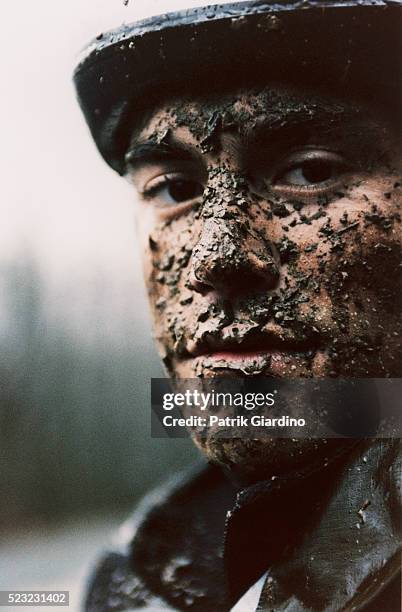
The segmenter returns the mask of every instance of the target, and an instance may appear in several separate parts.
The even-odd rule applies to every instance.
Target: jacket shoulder
[[[158,487],[145,496],[128,520],[122,525],[113,538],[109,550],[105,550],[97,562],[89,579],[84,607],[87,612],[105,612],[105,610],[127,610],[140,608],[153,611],[174,609],[169,606],[166,601],[154,594],[146,585],[138,570],[133,567],[132,558],[133,543],[138,533],[144,530],[150,518],[160,513],[164,514],[173,512],[178,498],[184,495],[191,498],[191,489],[197,490],[199,486],[199,480],[208,480],[212,475],[213,469],[203,463],[194,466],[173,476],[168,482]]]

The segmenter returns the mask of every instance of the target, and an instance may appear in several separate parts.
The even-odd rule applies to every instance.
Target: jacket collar
[[[346,457],[340,457],[324,470],[316,470],[265,483],[260,483],[238,494],[234,509],[229,514],[226,533],[225,554],[229,599],[233,602],[269,568],[269,572],[261,599],[261,610],[283,610],[291,608],[295,610],[343,610],[355,605],[359,610],[388,586],[400,571],[401,531],[402,520],[401,497],[401,441],[380,440],[360,445]]]

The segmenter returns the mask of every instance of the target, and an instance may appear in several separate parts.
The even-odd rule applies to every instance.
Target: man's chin
[[[279,477],[284,477],[323,469],[338,457],[349,450],[356,444],[356,440],[350,439],[289,439],[277,438],[253,439],[229,438],[216,432],[204,439],[193,437],[194,442],[198,446],[209,461],[223,468],[234,481],[241,486],[246,486],[259,481],[274,480]]]
[[[186,378],[251,377],[255,376],[273,378],[286,378],[290,379],[318,377],[327,376],[331,369],[328,355],[322,351],[315,351],[314,353],[277,351],[241,352],[237,354],[226,354],[220,353],[173,361],[172,376],[176,378]]]

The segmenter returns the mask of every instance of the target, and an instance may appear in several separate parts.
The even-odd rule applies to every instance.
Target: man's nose
[[[204,294],[214,290],[228,297],[232,297],[250,294],[254,294],[273,289],[278,284],[280,270],[275,248],[269,241],[251,230],[247,221],[211,217],[204,220],[199,240],[193,251],[192,257],[189,264],[189,286],[198,292]]]

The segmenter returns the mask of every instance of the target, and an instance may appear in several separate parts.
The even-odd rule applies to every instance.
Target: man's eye
[[[191,179],[164,176],[150,182],[143,194],[146,199],[153,200],[161,205],[174,205],[189,202],[199,197],[203,194],[204,189],[203,185],[196,181]]]
[[[302,185],[319,184],[333,178],[334,174],[334,170],[333,165],[323,160],[312,160],[303,163],[299,166],[288,171],[280,178],[289,184]]]
[[[272,186],[280,189],[285,187],[307,190],[325,189],[338,180],[339,180],[346,168],[346,164],[343,158],[337,154],[325,151],[310,151],[305,152],[300,152],[293,155],[285,161],[285,168],[279,170],[273,178]]]

